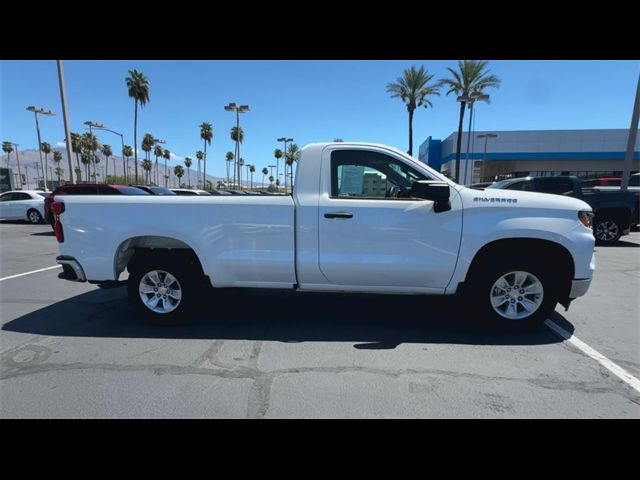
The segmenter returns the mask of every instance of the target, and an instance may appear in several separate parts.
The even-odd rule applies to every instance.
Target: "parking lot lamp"
[[[487,133],[485,134],[481,134],[477,135],[477,138],[485,138],[484,147],[483,159],[481,167],[480,182],[483,182],[486,159],[487,147],[487,143],[489,138],[497,138],[498,134]]]
[[[46,170],[43,163],[41,147],[41,137],[39,127],[38,114],[50,116],[55,116],[55,113],[53,111],[34,106],[30,106],[25,109],[32,112],[33,112],[35,116],[36,126],[37,130],[38,144],[38,148],[41,166],[43,174],[45,192],[47,188],[47,179]]]

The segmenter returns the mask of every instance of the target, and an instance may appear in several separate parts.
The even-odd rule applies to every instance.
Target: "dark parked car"
[[[130,186],[99,184],[69,184],[58,187],[44,199],[45,209],[45,220],[53,227],[55,222],[53,213],[51,210],[51,205],[56,195],[150,195],[141,189]]]
[[[139,189],[145,191],[151,195],[176,195],[176,193],[169,189],[164,187],[155,186],[135,185],[130,185]]]
[[[555,176],[551,177],[526,177],[509,179],[497,182],[487,188],[520,190],[570,196],[583,200],[592,207],[594,214],[593,229],[597,244],[605,245],[612,244],[618,241],[621,236],[629,233],[630,229],[640,223],[640,192],[632,191],[592,191],[583,187],[582,181],[574,176]]]

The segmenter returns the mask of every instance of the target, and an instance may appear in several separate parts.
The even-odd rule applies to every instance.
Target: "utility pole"
[[[623,179],[621,185],[621,191],[627,191],[633,159],[634,149],[636,141],[639,124],[640,110],[640,74],[639,76],[634,105],[628,139],[623,172]]]
[[[64,80],[62,60],[56,60],[57,64],[61,99],[63,114],[63,118],[65,130],[66,145],[69,167],[69,176],[71,184],[74,183],[72,159],[71,142],[69,123],[67,108],[66,94]]]

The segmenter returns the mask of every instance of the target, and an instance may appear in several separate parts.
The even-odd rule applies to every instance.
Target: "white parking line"
[[[20,277],[31,274],[40,272],[54,269],[59,268],[61,268],[61,265],[56,265],[54,266],[48,267],[32,271],[14,275],[1,278],[0,277],[0,282],[11,279]]]
[[[633,388],[640,393],[640,380],[632,375],[624,369],[610,360],[600,353],[592,348],[588,345],[559,326],[548,318],[545,323],[548,327],[560,336],[566,342],[577,348],[588,356],[594,359],[600,364]]]

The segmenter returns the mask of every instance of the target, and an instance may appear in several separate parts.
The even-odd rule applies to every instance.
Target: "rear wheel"
[[[618,220],[611,218],[603,217],[605,218],[598,218],[595,220],[593,228],[596,241],[600,245],[611,245],[618,241],[622,234],[623,228]]]
[[[171,324],[184,320],[197,304],[202,285],[202,275],[189,264],[182,259],[170,254],[162,255],[150,255],[133,264],[128,281],[128,296],[134,307],[144,320],[157,324]]]
[[[478,266],[466,288],[472,304],[474,313],[480,314],[481,318],[498,327],[513,330],[523,330],[535,328],[542,324],[554,310],[557,303],[558,283],[555,276],[545,267],[542,259],[535,259],[530,256],[508,254],[504,257],[494,257]]]
[[[32,224],[38,224],[42,222],[42,217],[38,210],[34,209],[30,209],[27,213],[27,217],[28,221]]]

